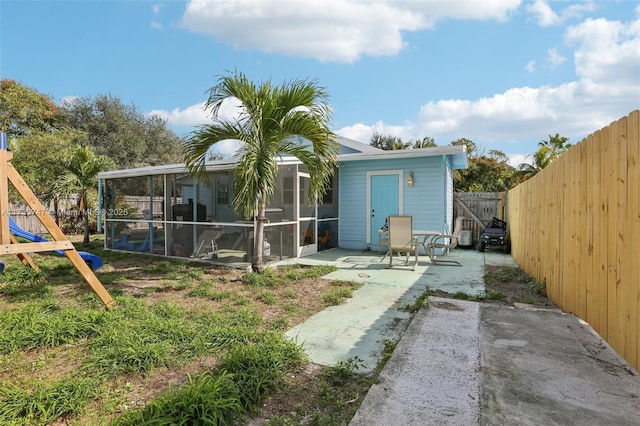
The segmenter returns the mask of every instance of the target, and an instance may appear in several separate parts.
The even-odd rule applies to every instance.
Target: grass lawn
[[[95,273],[118,305],[108,312],[64,256],[34,254],[41,274],[24,267],[15,256],[2,256],[6,271],[0,275],[0,425],[75,425],[204,424],[337,425],[349,422],[376,375],[358,374],[358,359],[327,367],[314,366],[306,358],[301,347],[285,339],[282,333],[331,304],[343,303],[360,284],[349,282],[331,282],[320,277],[333,270],[329,267],[309,267],[293,266],[259,275],[203,264],[134,254],[103,251],[99,237],[83,250],[102,256],[104,267]]]

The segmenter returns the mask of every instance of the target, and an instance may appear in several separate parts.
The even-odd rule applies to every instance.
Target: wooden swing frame
[[[91,268],[87,265],[71,242],[61,230],[55,221],[35,195],[15,168],[10,162],[14,154],[8,150],[8,142],[5,133],[0,133],[0,255],[15,254],[25,266],[28,266],[37,271],[41,271],[29,253],[61,250],[67,256],[75,268],[103,303],[107,309],[111,309],[115,306],[115,302],[98,279]],[[43,242],[19,243],[10,230],[9,217],[9,200],[8,193],[10,182],[52,237],[52,241]]]

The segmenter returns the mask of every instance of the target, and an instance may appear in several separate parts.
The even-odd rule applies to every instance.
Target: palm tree
[[[308,202],[313,203],[323,194],[336,165],[338,146],[328,125],[331,113],[327,102],[328,96],[324,88],[318,86],[317,81],[297,80],[286,82],[279,86],[273,86],[270,80],[256,84],[248,80],[244,73],[237,73],[220,77],[217,84],[210,89],[205,109],[211,109],[214,123],[202,126],[190,136],[183,146],[183,150],[186,166],[193,175],[200,178],[205,178],[205,162],[210,148],[220,141],[236,140],[241,142],[239,160],[234,170],[234,184],[235,192],[232,204],[237,213],[245,217],[256,216],[257,222],[252,267],[255,272],[263,272],[263,235],[266,207],[275,190],[278,169],[277,156],[284,154],[295,156],[308,168],[311,180]],[[240,115],[227,119],[219,114],[222,103],[231,97],[240,102]],[[309,145],[301,145],[297,136],[309,141]]]
[[[541,147],[540,149],[530,156],[533,160],[532,163],[521,163],[514,172],[514,183],[521,183],[529,179],[534,176],[549,165],[551,161],[547,150]]]
[[[543,140],[539,142],[539,149],[543,151],[548,159],[549,164],[557,159],[561,155],[569,149],[573,145],[568,142],[569,138],[561,136],[557,133],[554,136],[550,135],[547,141]]]
[[[532,177],[548,166],[558,158],[572,146],[571,144],[567,143],[569,139],[556,134],[555,136],[549,135],[549,140],[547,141],[543,140],[538,143],[539,149],[531,156],[533,160],[532,164],[526,163],[520,164],[514,174],[515,179],[518,184]]]
[[[57,188],[60,193],[77,195],[77,208],[83,220],[84,228],[84,233],[83,246],[89,245],[89,211],[90,196],[96,188],[98,173],[111,167],[113,163],[109,158],[102,156],[97,156],[87,145],[86,147],[78,146],[74,150],[69,160],[64,165],[64,171],[57,184]]]
[[[413,148],[416,149],[422,148],[437,147],[437,145],[432,137],[427,137],[420,139],[418,139],[413,142]]]
[[[403,142],[401,138],[389,135],[383,135],[377,132],[372,135],[370,139],[370,145],[379,149],[386,150],[400,150],[409,148],[413,144]]]

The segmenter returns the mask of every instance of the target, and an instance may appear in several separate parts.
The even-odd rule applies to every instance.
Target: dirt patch
[[[476,301],[513,306],[517,303],[530,305],[552,309],[558,308],[554,302],[549,299],[546,294],[546,287],[544,282],[539,282],[528,275],[521,269],[507,266],[485,266],[484,284],[485,286],[485,294],[480,296],[461,293],[452,294],[439,290],[434,290],[429,293],[432,296],[444,298],[452,298]]]
[[[485,266],[485,297],[484,302],[511,305],[517,303],[521,303],[550,308],[558,308],[546,295],[546,287],[544,282],[538,282],[527,274],[522,269],[503,266]]]

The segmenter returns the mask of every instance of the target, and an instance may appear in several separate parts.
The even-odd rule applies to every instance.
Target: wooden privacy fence
[[[526,272],[537,279],[545,281],[549,297],[564,311],[573,313],[587,322],[623,357],[636,369],[640,369],[640,176],[640,111],[636,111],[596,132],[572,147],[551,165],[531,179],[509,191],[508,213],[513,257]]]

